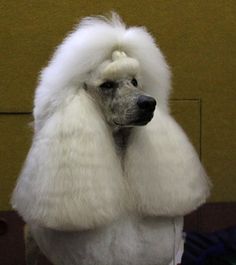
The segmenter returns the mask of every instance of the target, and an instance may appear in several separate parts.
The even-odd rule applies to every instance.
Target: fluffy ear
[[[195,151],[183,131],[173,119],[168,114],[158,110],[155,114],[153,120],[145,127],[136,128],[132,141],[127,151],[125,169],[130,186],[133,192],[138,210],[143,214],[151,215],[170,216],[184,215],[195,209],[205,201],[209,194],[209,181]]]
[[[124,205],[123,201],[125,190],[120,163],[114,149],[113,141],[107,126],[95,104],[83,89],[80,89],[78,93],[68,102],[62,106],[45,122],[43,126],[35,135],[34,139],[19,180],[13,194],[12,201],[13,207],[17,209],[27,223],[33,223],[55,229],[71,230],[76,229],[85,229],[101,225],[109,222],[122,213]]]

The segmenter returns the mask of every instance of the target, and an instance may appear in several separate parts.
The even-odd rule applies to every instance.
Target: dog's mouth
[[[154,113],[152,112],[148,113],[146,113],[142,115],[141,115],[136,119],[130,122],[131,125],[138,126],[144,126],[149,123],[152,119],[154,115]]]
[[[141,114],[136,118],[123,123],[121,122],[113,121],[115,125],[125,127],[140,126],[144,126],[148,124],[152,119],[154,115],[154,112],[146,112]]]

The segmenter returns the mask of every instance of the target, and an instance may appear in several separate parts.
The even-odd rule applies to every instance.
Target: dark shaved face
[[[155,100],[144,93],[141,86],[135,76],[127,76],[118,79],[108,80],[102,80],[98,78],[94,81],[86,82],[86,89],[89,94],[94,98],[99,105],[108,124],[114,128],[119,127],[131,127],[135,126],[146,125],[152,118],[156,103],[153,103],[151,107],[147,108],[141,108],[139,103],[141,97],[151,99],[155,102]]]

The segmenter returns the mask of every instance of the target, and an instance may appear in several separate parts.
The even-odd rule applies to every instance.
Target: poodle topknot
[[[147,216],[182,216],[195,209],[205,201],[209,194],[209,181],[196,153],[185,134],[169,114],[168,101],[170,90],[170,72],[164,57],[150,34],[142,27],[133,27],[127,28],[118,16],[114,14],[111,19],[101,18],[85,18],[57,49],[47,67],[42,71],[34,102],[34,135],[32,145],[12,197],[12,205],[28,224],[60,230],[78,230],[90,229],[107,225],[128,214]]]

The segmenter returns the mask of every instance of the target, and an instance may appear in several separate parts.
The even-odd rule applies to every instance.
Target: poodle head
[[[103,113],[106,120],[110,126],[114,128],[121,127],[129,127],[146,125],[153,117],[156,104],[156,99],[144,92],[143,88],[140,81],[139,69],[139,65],[138,61],[127,56],[124,52],[116,50],[112,54],[111,60],[107,60],[100,65],[97,69],[92,72],[88,81],[84,83],[84,88],[99,105]]]
[[[92,99],[92,103],[99,106],[98,111],[102,111],[102,117],[111,127],[128,127],[146,125],[152,118],[156,103],[155,99],[158,99],[158,111],[162,110],[168,113],[168,98],[171,87],[169,68],[163,55],[152,37],[144,27],[132,27],[128,28],[117,15],[113,14],[112,19],[102,18],[85,18],[75,29],[75,31],[68,35],[63,42],[57,49],[47,67],[42,70],[38,87],[36,91],[34,103],[34,111],[35,131],[39,131],[44,125],[50,117],[64,106],[68,104],[72,98],[82,91]],[[81,111],[80,116],[85,112]]]

